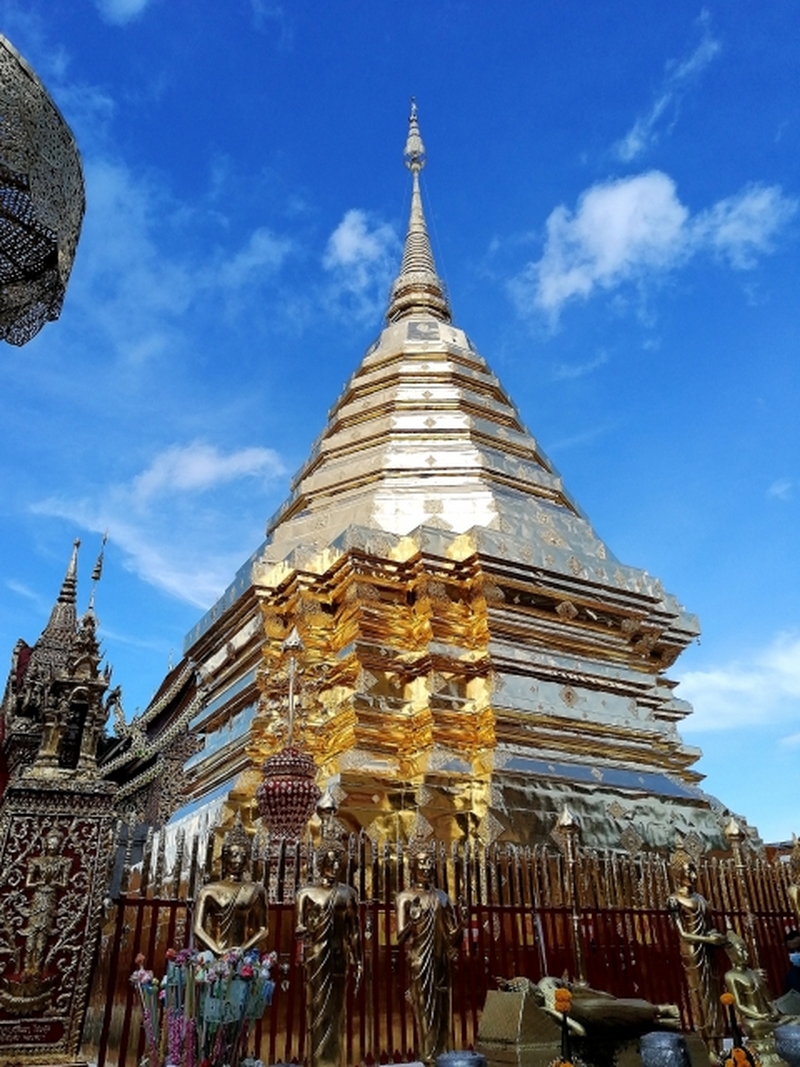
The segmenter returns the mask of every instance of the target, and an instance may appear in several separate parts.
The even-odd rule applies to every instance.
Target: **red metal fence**
[[[525,975],[535,981],[546,974],[577,976],[579,969],[573,934],[577,929],[588,984],[615,994],[680,1005],[686,1029],[692,1025],[676,933],[664,905],[669,890],[663,858],[580,853],[572,870],[560,853],[500,846],[487,849],[467,844],[439,852],[438,882],[460,905],[465,919],[463,943],[453,971],[454,1045],[465,1048],[474,1043],[487,990],[496,987],[496,978]],[[164,973],[166,949],[189,943],[196,871],[173,870],[165,879],[163,855],[153,863],[150,856],[127,880],[132,884],[114,900],[104,928],[93,995],[84,1031],[84,1051],[101,1067],[136,1067],[143,1053],[140,1011],[129,979],[140,951],[156,974]],[[396,946],[394,898],[408,880],[407,859],[399,848],[375,847],[366,837],[350,841],[350,880],[359,889],[365,966],[362,987],[350,993],[347,1016],[347,1056],[349,1064],[414,1058],[415,1036],[407,1000],[404,952]],[[274,1002],[252,1034],[252,1053],[266,1063],[304,1060],[304,989],[299,945],[294,934],[294,892],[308,877],[303,849],[288,855],[256,860],[254,876],[264,879],[270,898],[268,947],[278,953]],[[780,993],[784,969],[783,933],[793,922],[786,894],[787,874],[780,865],[753,860],[744,872],[731,861],[700,864],[700,890],[712,901],[717,928],[734,927],[753,944],[774,994]],[[190,850],[197,867],[198,848]],[[721,952],[720,968],[728,966]]]

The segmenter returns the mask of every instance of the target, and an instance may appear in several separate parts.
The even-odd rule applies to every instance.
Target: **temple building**
[[[186,638],[184,654],[140,719],[120,728],[105,767],[141,816],[157,808],[168,756],[176,772],[159,812],[184,825],[204,812],[239,809],[247,825],[258,817],[254,799],[264,760],[287,744],[289,671],[284,642],[295,627],[302,643],[292,673],[296,706],[293,740],[314,758],[318,783],[338,805],[338,820],[379,840],[433,833],[445,842],[466,837],[531,844],[547,841],[565,804],[581,827],[583,843],[620,850],[668,849],[694,834],[706,850],[728,849],[722,831],[728,811],[699,789],[698,750],[683,743],[677,725],[692,709],[674,695],[668,669],[699,632],[697,620],[647,572],[620,562],[598,537],[498,380],[453,316],[431,251],[418,180],[426,158],[414,109],[404,156],[413,182],[410,217],[402,262],[389,298],[385,325],[329,413],[327,424],[292,483],[289,497],[267,526],[267,538]]]

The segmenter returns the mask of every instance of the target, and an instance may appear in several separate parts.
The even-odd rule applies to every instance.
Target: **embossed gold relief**
[[[593,764],[598,758],[620,766],[667,770],[693,783],[695,752],[683,747],[675,732],[650,715],[659,702],[669,698],[669,686],[646,700],[642,695],[641,672],[656,678],[661,668],[663,630],[604,607],[598,599],[564,598],[518,565],[513,579],[497,580],[478,554],[450,561],[427,556],[408,541],[393,560],[352,548],[338,556],[330,570],[312,574],[294,569],[284,570],[281,585],[260,587],[265,634],[260,682],[262,699],[251,736],[253,759],[262,759],[280,743],[285,682],[280,661],[280,641],[295,621],[303,632],[306,649],[301,736],[324,776],[348,771],[342,757],[355,748],[367,759],[383,760],[384,773],[413,783],[431,772],[424,755],[441,749],[457,752],[473,774],[500,742]],[[541,679],[538,704],[516,708],[517,697],[505,694],[499,668],[508,656],[507,670]],[[571,678],[565,681],[559,655],[575,665]],[[609,686],[614,671],[609,707],[597,686]],[[632,847],[633,835],[623,842],[616,830],[616,847]],[[374,812],[355,821],[376,827]],[[516,836],[515,818],[501,831]],[[476,815],[473,825],[480,825],[486,812]]]
[[[466,761],[495,746],[494,717],[490,699],[486,593],[494,603],[502,598],[494,583],[484,581],[474,562],[433,568],[418,554],[399,562],[350,552],[331,571],[315,576],[296,572],[277,589],[260,589],[265,631],[260,677],[261,701],[251,732],[249,754],[253,761],[262,760],[280,744],[285,714],[286,677],[279,644],[292,624],[298,625],[305,647],[298,679],[299,720],[297,737],[325,773],[339,768],[337,758],[353,746],[378,758],[391,757],[399,777],[412,779],[424,771],[424,755],[436,747],[457,751]]]

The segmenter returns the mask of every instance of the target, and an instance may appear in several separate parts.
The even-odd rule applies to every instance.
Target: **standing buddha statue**
[[[426,1064],[433,1064],[438,1056],[450,1047],[452,1010],[451,963],[458,955],[458,945],[462,935],[462,927],[452,903],[446,893],[434,885],[434,854],[430,848],[411,852],[411,887],[400,892],[396,898],[397,932],[398,944],[406,946],[410,977],[409,996],[416,1025],[420,1059]]]
[[[307,1050],[309,1067],[345,1067],[345,1011],[347,982],[350,974],[354,972],[356,992],[360,984],[362,972],[360,925],[357,894],[353,888],[339,880],[344,860],[344,849],[339,840],[324,840],[316,853],[317,877],[315,883],[300,890],[296,898],[296,936],[302,940],[306,992]]]
[[[697,867],[691,856],[679,847],[670,859],[670,872],[675,890],[666,903],[680,936],[680,951],[687,982],[693,1021],[698,1032],[711,1051],[716,1051],[725,1031],[720,1002],[719,976],[713,954],[714,948],[725,946],[726,936],[711,925],[709,904],[697,890]]]

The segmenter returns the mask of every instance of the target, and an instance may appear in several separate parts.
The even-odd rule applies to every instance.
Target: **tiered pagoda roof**
[[[385,327],[336,401],[283,506],[267,525],[267,541],[240,571],[230,589],[190,634],[186,646],[207,686],[208,699],[190,726],[207,744],[189,768],[193,804],[222,790],[235,805],[252,807],[261,764],[285,741],[286,683],[282,644],[296,625],[305,644],[299,736],[319,767],[319,782],[340,802],[339,818],[379,838],[433,831],[446,840],[466,835],[531,843],[547,838],[564,803],[575,813],[587,842],[619,848],[670,847],[678,834],[697,834],[707,845],[724,847],[717,803],[698,790],[697,750],[684,744],[675,725],[690,711],[665,673],[699,631],[697,620],[643,570],[620,563],[595,532],[488,365],[453,318],[427,234],[419,178],[425,154],[414,107],[404,157],[412,177],[411,210],[402,263],[390,295]]]

